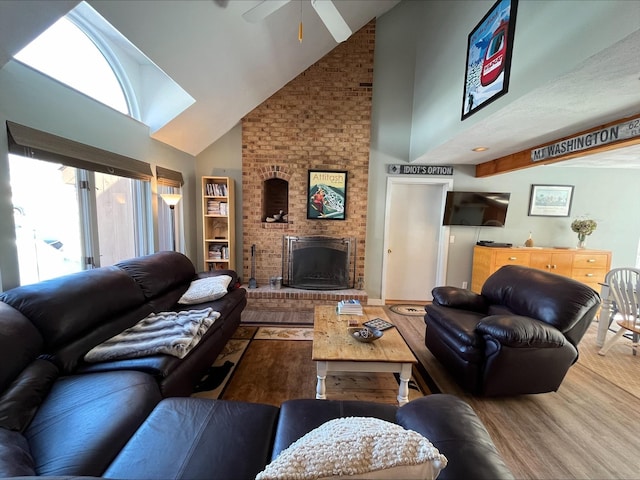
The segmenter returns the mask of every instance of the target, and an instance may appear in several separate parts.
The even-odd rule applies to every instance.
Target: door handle
[[[387,253],[390,254],[392,253],[392,250],[390,249],[388,249]]]

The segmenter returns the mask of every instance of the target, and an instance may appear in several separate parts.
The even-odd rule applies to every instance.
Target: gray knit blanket
[[[120,359],[126,359],[142,357],[157,354],[167,354],[183,359],[199,342],[210,326],[220,317],[220,313],[210,308],[200,310],[192,310],[176,312],[163,312],[151,314],[133,326],[90,350],[85,356],[85,361],[93,363]]]

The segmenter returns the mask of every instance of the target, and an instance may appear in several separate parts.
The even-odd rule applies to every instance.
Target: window
[[[10,154],[10,170],[21,285],[28,284],[93,267],[112,265],[122,260],[153,252],[150,239],[150,213],[145,205],[150,205],[150,193],[149,182],[79,169],[63,165]]]
[[[149,164],[7,121],[10,158],[10,175],[18,244],[21,284],[30,283],[86,268],[109,265],[125,259],[153,252],[150,178],[152,174]]]
[[[58,164],[9,155],[12,194],[20,275],[20,283],[24,285],[65,274],[82,270],[82,235],[80,229],[80,215],[78,205],[78,193],[76,187],[76,169]]]
[[[193,98],[97,12],[85,2],[80,2],[77,6],[16,55],[15,59],[105,104],[146,124],[153,134],[195,102]]]
[[[112,68],[94,42],[79,28],[67,18],[63,17],[16,55],[16,59],[125,114],[129,114],[129,107],[120,83]]]
[[[163,195],[182,195],[183,178],[181,173],[161,167],[156,167],[157,186],[157,200],[159,243],[160,250],[172,250],[184,252],[184,246],[183,211],[182,207],[183,202],[179,200],[172,210],[167,201],[163,199]],[[174,197],[174,201],[180,197]]]
[[[182,189],[180,188],[158,184],[158,193],[157,197],[159,243],[159,250],[167,250],[184,251],[183,221],[182,220],[183,216],[182,201],[179,201],[172,210],[163,199],[162,195],[167,194],[176,195],[174,194],[182,195]]]

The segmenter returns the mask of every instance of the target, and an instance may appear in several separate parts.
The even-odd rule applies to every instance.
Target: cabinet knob
[[[553,267],[549,264],[547,264],[546,267],[547,269],[551,269]]]
[[[513,261],[517,260],[517,257],[509,257],[510,262],[511,261]]]
[[[597,261],[594,259],[588,259],[587,262],[590,263],[594,263]]]
[[[555,264],[551,266],[552,269],[556,269],[557,268],[557,264],[556,266]]]
[[[584,276],[588,277],[592,277],[595,275],[591,273],[589,273]]]

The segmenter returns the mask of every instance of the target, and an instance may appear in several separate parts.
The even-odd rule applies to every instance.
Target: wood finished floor
[[[484,423],[498,448],[517,479],[640,479],[640,399],[626,392],[605,378],[578,364],[571,368],[558,392],[505,398],[481,398],[468,395],[458,387],[424,345],[425,326],[422,317],[413,317],[395,314],[387,308],[387,315],[395,323],[409,345],[443,392],[459,396],[470,404]],[[313,314],[309,312],[274,312],[244,311],[243,322],[305,324],[313,323]]]

